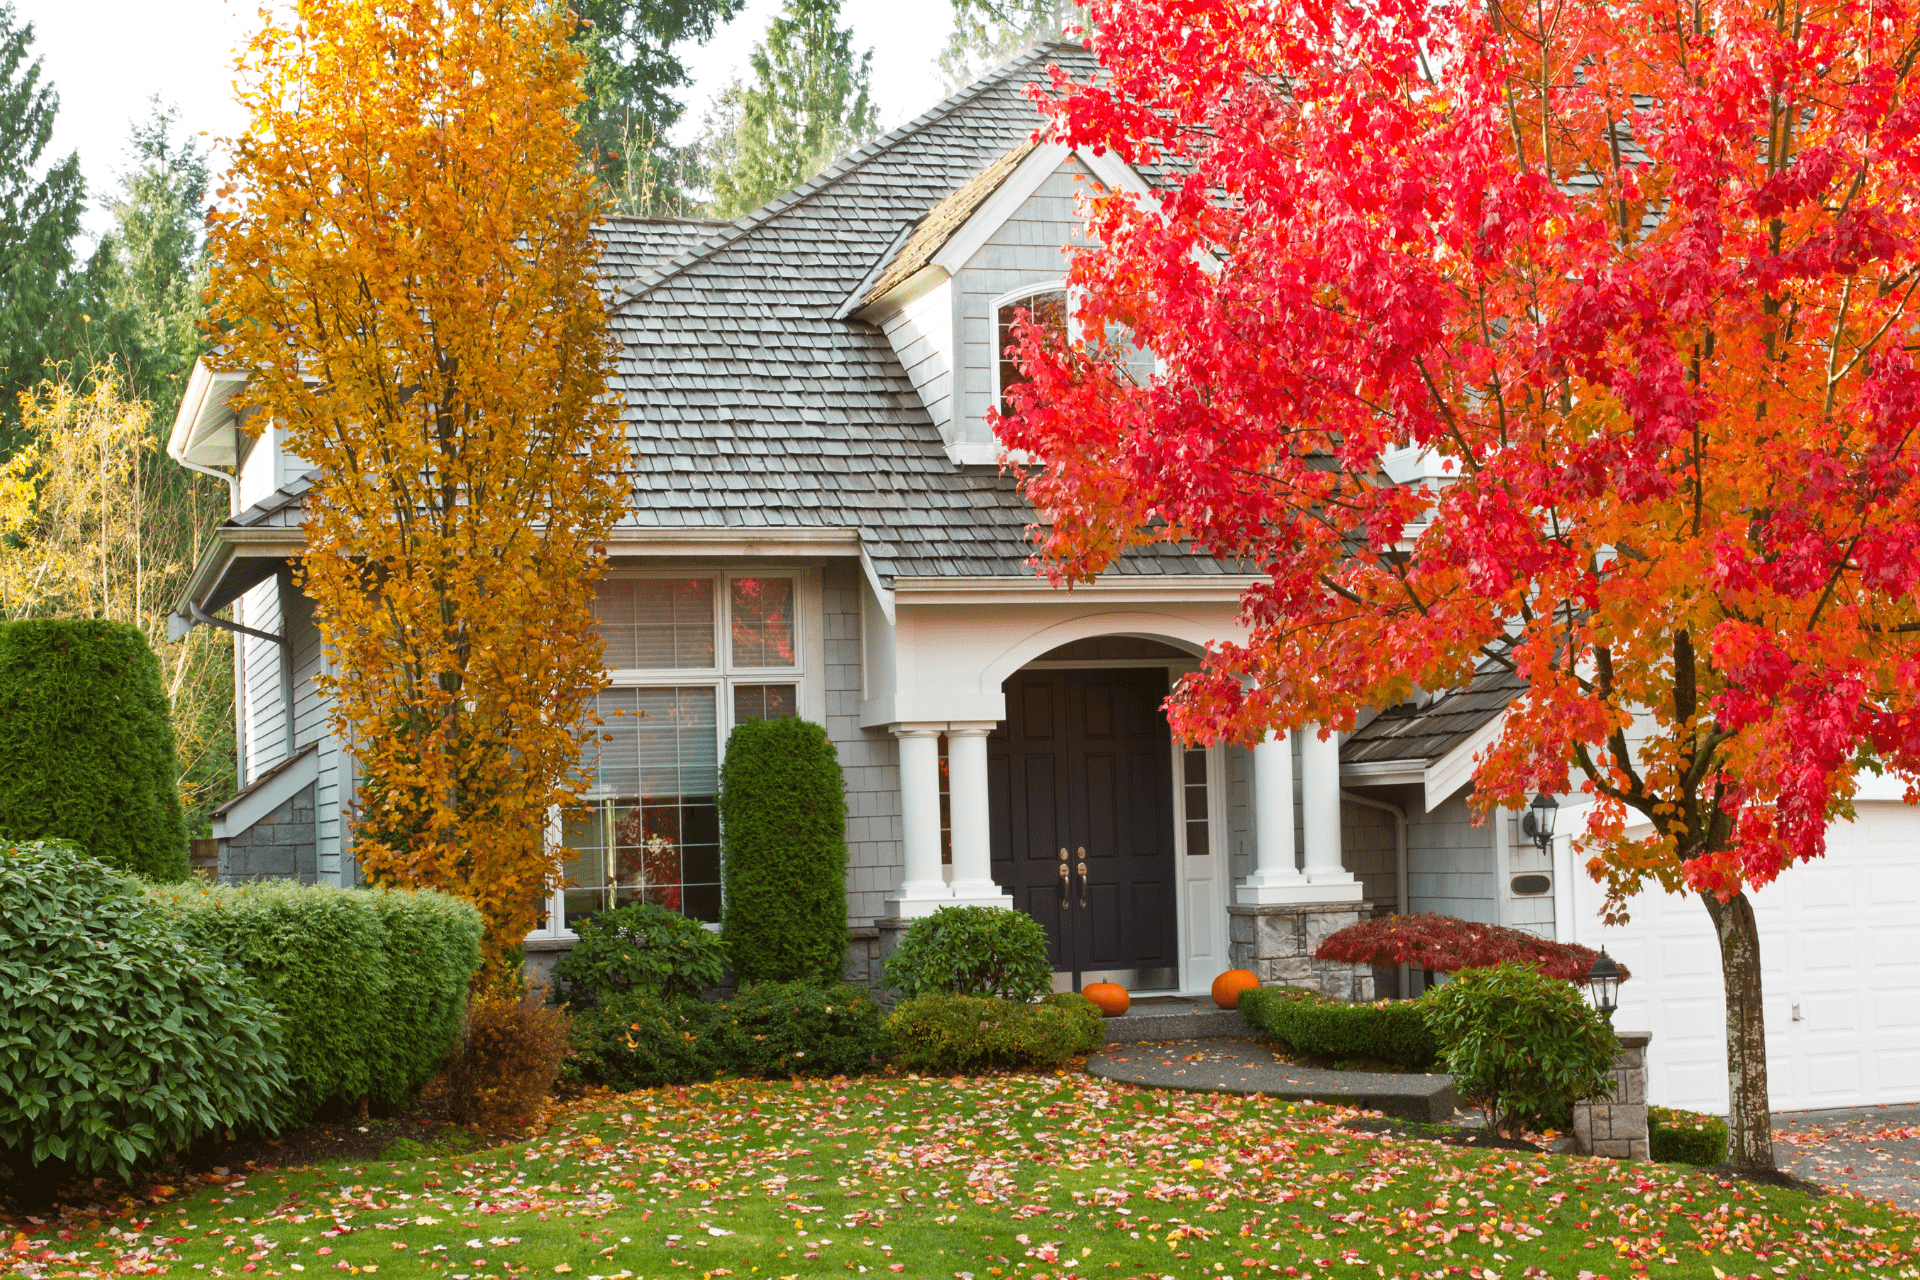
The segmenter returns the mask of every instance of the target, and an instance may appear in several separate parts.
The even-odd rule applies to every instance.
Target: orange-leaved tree
[[[242,98],[252,113],[209,225],[214,330],[227,363],[245,371],[252,430],[271,422],[315,472],[306,510],[304,588],[314,601],[329,660],[320,682],[358,766],[360,814],[353,851],[373,882],[444,888],[477,904],[486,922],[486,956],[496,967],[527,934],[558,865],[547,815],[577,797],[579,750],[593,732],[593,698],[605,679],[590,610],[606,532],[622,507],[623,446],[607,381],[612,353],[595,281],[594,186],[579,165],[572,118],[579,67],[566,8],[534,0],[303,0],[282,22],[270,19],[242,56]]]
[[[1031,374],[999,436],[1040,459],[1024,476],[1053,573],[1081,581],[1137,543],[1165,539],[1259,566],[1263,580],[1244,594],[1245,643],[1218,645],[1170,706],[1183,735],[1253,740],[1270,727],[1351,726],[1358,709],[1469,682],[1478,667],[1507,667],[1526,683],[1476,772],[1476,804],[1510,806],[1578,784],[1594,799],[1583,843],[1618,915],[1645,885],[1699,895],[1719,936],[1735,1163],[1772,1167],[1758,940],[1746,891],[1823,852],[1827,823],[1846,816],[1863,766],[1920,779],[1920,485],[1920,379],[1911,360],[1920,259],[1912,194],[1920,174],[1920,26],[1910,0],[1532,6],[1436,0],[1094,0],[1098,77],[1036,93],[1054,136],[1168,175],[1157,197],[1090,200],[1091,248],[1071,263],[1078,326],[1061,338],[1023,327],[1020,358]],[[1157,357],[1141,382],[1125,334]]]

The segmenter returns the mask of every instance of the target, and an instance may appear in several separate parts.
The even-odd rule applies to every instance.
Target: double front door
[[[1169,689],[1165,670],[1151,669],[1041,670],[1018,673],[1004,684],[1008,719],[988,738],[989,794],[993,876],[1048,932],[1055,990],[1077,990],[1090,981],[1113,981],[1133,990],[1172,990],[1179,986],[1171,738],[1161,705]]]

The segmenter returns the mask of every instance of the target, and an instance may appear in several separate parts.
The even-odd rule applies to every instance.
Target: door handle
[[[1070,906],[1071,873],[1068,861],[1069,854],[1065,848],[1060,848],[1059,853],[1058,873],[1060,878],[1062,895],[1061,904],[1063,909]]]
[[[1080,907],[1085,910],[1088,905],[1087,895],[1088,887],[1088,867],[1086,861],[1086,850],[1082,847],[1077,850],[1079,860],[1077,869],[1081,879],[1081,888]]]

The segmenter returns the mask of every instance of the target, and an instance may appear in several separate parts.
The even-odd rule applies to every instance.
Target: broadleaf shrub
[[[1729,1135],[1726,1120],[1717,1116],[1653,1106],[1648,1109],[1651,1159],[1661,1162],[1713,1166],[1723,1163],[1727,1154]]]
[[[1427,1024],[1425,999],[1357,1004],[1337,1000],[1311,988],[1267,986],[1241,992],[1238,1009],[1248,1025],[1269,1035],[1299,1053],[1335,1059],[1366,1058],[1410,1070],[1431,1070],[1440,1056],[1439,1042]]]
[[[891,1049],[882,1011],[869,992],[846,984],[790,983],[751,983],[718,1009],[715,1016],[721,1033],[721,1055],[727,1069],[743,1075],[777,1078],[865,1074],[883,1064]]]
[[[837,753],[820,724],[793,719],[744,721],[729,736],[721,772],[719,801],[725,852],[722,867],[724,891],[723,934],[736,980],[742,984],[759,981],[832,980],[840,975],[847,947],[845,795]]]
[[[189,939],[244,972],[258,991],[283,1017],[288,1058],[297,1082],[290,1117],[301,1123],[326,1110],[352,1107],[362,1099],[395,1106],[428,1080],[459,1034],[468,983],[480,964],[480,915],[471,905],[432,890],[346,889],[281,881],[263,881],[243,886],[180,885],[151,888],[148,895],[176,916]]]
[[[100,620],[32,619],[0,623],[0,839],[67,841],[110,866],[160,882],[184,881],[188,871],[187,835],[177,781],[174,732],[158,664],[139,627]]]
[[[903,1000],[894,1010],[887,1024],[898,1050],[900,1065],[912,1071],[948,1074],[993,1069],[1051,1069],[1099,1044],[1093,1033],[1104,1036],[1104,1025],[1092,1026],[1086,1012],[1075,1005],[1056,1002],[1026,1004],[989,996],[925,994]]]
[[[913,921],[885,965],[886,981],[907,999],[934,994],[985,996],[1021,1003],[1033,1001],[1049,988],[1051,977],[1045,929],[1028,914],[1007,908],[960,906],[942,908]]]
[[[511,970],[505,980],[491,983],[470,1001],[458,1040],[439,1073],[440,1099],[449,1118],[458,1123],[493,1127],[528,1116],[549,1093],[561,1073],[569,1042],[572,1021],[565,1010],[548,1006]]]
[[[148,899],[138,881],[62,843],[0,843],[0,1070],[0,1160],[18,1174],[47,1165],[88,1174],[129,1174],[212,1131],[277,1128],[293,1092],[278,1017],[241,972],[190,942],[173,917]]]
[[[571,1040],[572,1054],[563,1067],[568,1076],[622,1090],[700,1082],[714,1078],[721,1071],[725,1058],[724,1036],[716,1006],[683,997],[667,997],[638,989],[611,998],[573,1018]]]
[[[1582,945],[1541,938],[1517,929],[1467,921],[1440,914],[1376,917],[1344,928],[1328,936],[1315,951],[1315,958],[1385,968],[1401,966],[1446,973],[1510,962],[1526,964],[1545,975],[1583,984],[1599,953]],[[1631,975],[1621,966],[1622,981]]]
[[[635,902],[593,916],[575,925],[577,939],[572,950],[554,967],[554,979],[558,994],[574,1008],[588,1008],[604,999],[641,989],[658,995],[695,997],[725,979],[727,948],[722,940],[698,921],[655,904]]]
[[[1619,1042],[1606,1018],[1590,1006],[1576,986],[1516,962],[1464,971],[1424,996],[1427,1024],[1438,1039],[1457,1094],[1485,1113],[1489,1127],[1499,1133],[1516,1136],[1523,1125],[1542,1122],[1560,1125],[1574,1100],[1611,1095],[1610,1071]]]

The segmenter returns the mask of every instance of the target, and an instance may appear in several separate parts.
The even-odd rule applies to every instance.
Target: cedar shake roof
[[[1477,672],[1468,688],[1448,693],[1421,708],[1406,704],[1388,709],[1344,739],[1341,751],[1342,762],[1413,761],[1432,763],[1447,755],[1492,721],[1526,688],[1525,682],[1505,667],[1490,664]]]
[[[880,277],[864,296],[863,301],[874,302],[924,268],[947,242],[1000,187],[1035,147],[1030,139],[1007,152],[973,179],[933,208],[921,222]]]

